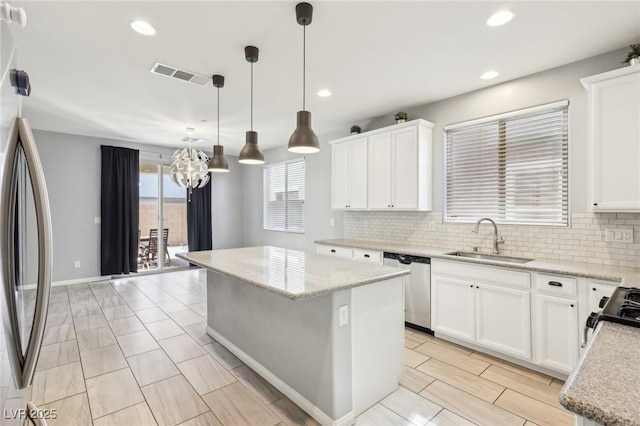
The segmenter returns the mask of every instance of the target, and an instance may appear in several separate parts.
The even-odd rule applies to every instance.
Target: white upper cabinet
[[[433,124],[423,120],[415,120],[372,131],[330,142],[333,146],[332,191],[333,209],[351,209],[425,211],[431,210],[432,183],[432,132]],[[364,147],[354,145],[366,143]]]
[[[588,128],[590,164],[590,204],[593,211],[608,212],[640,212],[640,65],[635,65],[581,79],[582,83],[588,91],[589,105]]]
[[[392,132],[392,150],[391,157],[392,179],[392,190],[391,205],[393,209],[426,210],[431,210],[430,195],[428,205],[421,206],[421,201],[426,202],[425,200],[421,200],[421,195],[426,199],[427,193],[421,194],[421,191],[431,191],[431,185],[430,181],[428,190],[425,185],[421,185],[420,180],[419,171],[420,167],[419,162],[421,152],[419,144],[418,127],[410,127],[404,129]],[[375,192],[375,186],[370,189]]]
[[[386,209],[391,207],[392,191],[392,162],[390,161],[392,153],[392,136],[390,131],[373,135],[369,137],[369,184],[369,208],[377,210],[380,209]]]
[[[367,170],[368,168],[368,142],[366,137],[362,137],[339,144],[332,145],[332,207],[335,209],[366,209],[368,204],[367,200],[368,192],[367,182],[368,174]]]

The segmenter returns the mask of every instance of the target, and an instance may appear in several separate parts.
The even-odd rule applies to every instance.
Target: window
[[[305,160],[295,160],[266,165],[263,172],[264,196],[263,217],[265,230],[285,231],[303,233],[305,228]]]
[[[473,222],[484,217],[489,217],[500,223],[515,224],[568,226],[568,101],[550,104],[445,127],[445,222]]]

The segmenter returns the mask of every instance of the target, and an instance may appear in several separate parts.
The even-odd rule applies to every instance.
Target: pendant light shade
[[[319,142],[317,137],[311,127],[311,113],[308,111],[297,111],[297,127],[289,140],[288,149],[290,152],[306,154],[309,153],[314,153],[319,151]]]
[[[217,144],[213,146],[214,154],[208,164],[208,170],[212,172],[229,172],[229,166],[227,161],[224,156],[224,148],[219,144],[220,138],[220,88],[224,87],[224,77],[220,75],[213,75],[212,78],[214,87],[218,88],[217,89]]]
[[[253,131],[246,131],[246,141],[245,145],[242,149],[239,156],[239,162],[245,164],[264,164],[264,156],[258,145],[258,136],[257,132]]]
[[[251,65],[251,95],[250,118],[251,130],[246,132],[246,142],[239,155],[239,162],[243,164],[252,164],[250,165],[264,164],[264,156],[258,144],[258,136],[257,132],[253,131],[253,64],[258,61],[259,49],[254,46],[245,46],[245,58]]]
[[[213,146],[214,154],[209,163],[208,167],[209,171],[216,172],[229,172],[229,165],[227,161],[224,156],[223,150],[223,146],[219,145]]]
[[[296,17],[297,21],[303,28],[303,110],[297,112],[297,127],[289,139],[288,150],[295,153],[314,153],[319,151],[319,142],[317,137],[313,131],[311,125],[311,113],[306,110],[306,26],[312,22],[313,8],[311,4],[307,3],[300,3],[296,5]]]
[[[188,190],[188,201],[191,202],[191,193],[194,188],[202,188],[206,186],[209,181],[209,174],[207,169],[209,160],[208,156],[204,152],[192,148],[192,143],[203,141],[195,136],[194,138],[195,128],[187,128],[187,137],[181,141],[189,143],[189,147],[180,149],[174,152],[171,159],[172,161],[170,168],[170,178],[175,184]]]

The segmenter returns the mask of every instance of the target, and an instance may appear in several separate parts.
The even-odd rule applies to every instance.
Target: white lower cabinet
[[[509,355],[531,361],[530,291],[483,284],[477,284],[476,289],[476,343],[492,349]]]
[[[571,373],[576,365],[579,357],[578,326],[578,307],[577,300],[542,294],[537,294],[536,299],[536,340],[535,344],[537,352],[536,356],[538,364],[567,374]]]
[[[601,310],[599,304],[602,298],[611,296],[614,290],[620,283],[612,282],[608,282],[592,280],[588,280],[588,310],[587,314]]]
[[[468,341],[475,341],[476,322],[475,315],[475,291],[473,282],[442,276],[432,275],[431,284],[431,316],[432,331],[445,334],[449,336]]]
[[[570,374],[576,366],[580,355],[580,335],[588,309],[594,310],[601,297],[610,294],[615,287],[615,283],[601,282],[574,277],[550,275],[469,263],[432,259],[432,329],[436,334],[463,341],[564,374]]]
[[[436,259],[432,261],[432,330],[436,333],[471,342],[511,356],[531,361],[531,340],[529,274],[522,272],[455,262],[442,261]]]
[[[318,254],[322,254],[334,256],[340,258],[378,264],[383,264],[383,253],[379,251],[374,250],[356,249],[349,247],[328,245],[324,244],[316,244],[316,251]]]
[[[335,246],[316,244],[316,250],[318,254],[322,254],[334,256],[340,258],[349,259],[353,259],[353,249],[349,247]]]

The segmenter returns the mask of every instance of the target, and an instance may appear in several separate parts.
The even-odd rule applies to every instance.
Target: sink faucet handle
[[[505,242],[505,241],[502,235],[496,237],[496,239],[497,243],[502,244],[506,243]]]

